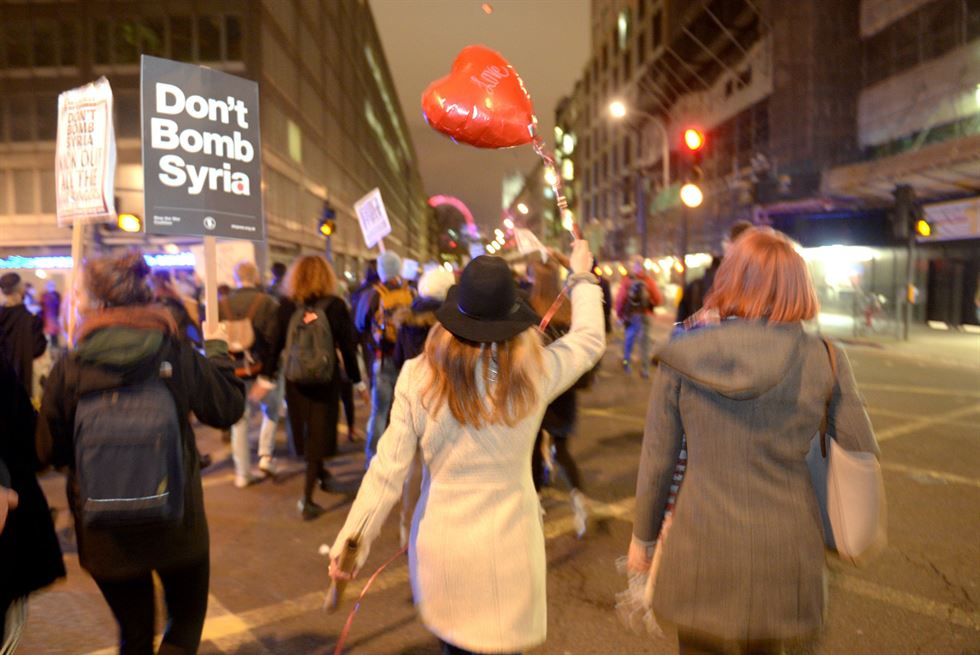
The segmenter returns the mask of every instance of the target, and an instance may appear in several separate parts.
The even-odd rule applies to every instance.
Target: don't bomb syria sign
[[[141,94],[145,218],[146,232],[158,234],[192,235],[259,240],[266,238],[262,208],[258,89],[256,83],[207,68],[146,56],[142,56]]]

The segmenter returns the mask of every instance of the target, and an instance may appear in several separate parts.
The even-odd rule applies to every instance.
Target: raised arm
[[[580,240],[575,243],[570,263],[573,273],[571,296],[572,308],[571,328],[568,333],[545,348],[545,371],[547,372],[544,391],[549,401],[565,391],[596,364],[605,349],[605,335],[602,305],[602,292],[594,277],[590,272],[591,260],[587,242]]]
[[[377,453],[373,458],[343,527],[337,537],[331,550],[331,557],[335,559],[339,557],[349,536],[359,535],[360,541],[356,567],[361,567],[366,560],[372,543],[377,536],[391,508],[401,497],[403,485],[417,449],[423,426],[415,423],[417,418],[413,409],[413,397],[420,383],[417,376],[423,363],[416,359],[407,361],[396,383],[389,425],[380,439]]]

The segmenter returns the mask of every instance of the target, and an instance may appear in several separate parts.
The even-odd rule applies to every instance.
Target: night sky
[[[421,92],[433,81],[447,74],[458,52],[468,45],[483,44],[501,53],[522,77],[530,93],[543,134],[554,147],[554,109],[559,99],[572,91],[576,79],[581,75],[589,54],[589,0],[497,0],[489,3],[495,11],[486,16],[479,0],[369,0],[417,154],[426,193],[455,195],[466,203],[482,226],[495,226],[501,217],[501,180],[508,171],[528,172],[538,160],[530,145],[506,150],[486,150],[455,144],[425,124],[420,105]]]

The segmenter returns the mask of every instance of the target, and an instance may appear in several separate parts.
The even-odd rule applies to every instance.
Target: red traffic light
[[[703,133],[697,129],[693,128],[687,128],[684,132],[684,143],[688,150],[693,151],[699,151],[704,145],[705,141]]]

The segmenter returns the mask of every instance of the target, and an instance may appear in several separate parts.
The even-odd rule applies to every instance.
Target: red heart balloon
[[[455,140],[483,148],[503,148],[526,144],[532,142],[536,122],[530,97],[519,74],[499,53],[484,46],[468,46],[461,51],[454,62],[450,74],[430,84],[422,96],[422,105],[425,118],[432,127]]]

